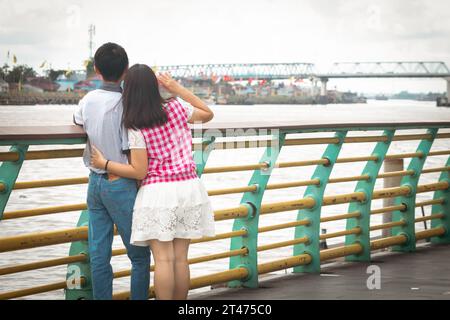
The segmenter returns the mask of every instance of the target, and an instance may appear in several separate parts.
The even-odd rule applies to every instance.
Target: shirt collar
[[[100,89],[102,90],[114,92],[122,93],[122,89],[120,85],[120,84],[111,83],[103,82],[101,87]]]

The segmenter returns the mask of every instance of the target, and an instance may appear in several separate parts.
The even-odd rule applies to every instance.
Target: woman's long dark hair
[[[125,128],[138,130],[145,128],[151,128],[163,125],[168,122],[168,117],[162,105],[166,102],[161,96],[159,89],[158,81],[156,76],[152,69],[146,65],[140,64],[136,64],[129,69],[124,80],[123,105],[123,124]]]

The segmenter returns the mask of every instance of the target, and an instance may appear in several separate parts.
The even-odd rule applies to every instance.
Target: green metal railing
[[[362,244],[363,252],[359,254],[346,257],[346,261],[370,261],[371,250],[370,249],[370,222],[370,216],[373,193],[378,175],[379,175],[381,168],[393,139],[395,132],[394,130],[387,130],[382,134],[387,139],[384,141],[378,142],[372,154],[376,159],[368,162],[362,174],[364,176],[369,178],[365,180],[359,181],[355,189],[355,192],[363,192],[365,197],[365,201],[350,203],[349,212],[359,212],[360,214],[356,217],[351,218],[347,220],[347,230],[358,228],[361,232],[357,234],[351,234],[346,237],[346,245],[350,245],[357,242]]]
[[[194,130],[194,137],[203,139],[194,145],[198,176],[234,172],[253,172],[247,185],[207,191],[210,196],[243,194],[238,206],[215,211],[215,221],[234,220],[232,230],[214,237],[194,240],[193,245],[230,238],[230,251],[214,252],[206,256],[190,258],[190,265],[229,258],[229,270],[191,279],[191,289],[199,288],[220,283],[227,283],[229,287],[257,288],[260,274],[293,268],[294,272],[319,273],[323,262],[342,257],[349,261],[370,261],[373,250],[390,247],[397,251],[410,252],[415,250],[416,242],[425,239],[431,239],[432,243],[450,243],[450,157],[443,167],[424,169],[427,158],[438,156],[450,156],[450,150],[432,151],[433,142],[450,138],[450,132],[439,132],[450,127],[450,122],[337,125],[272,127],[267,128],[247,127],[224,142],[220,139],[229,128],[213,128],[214,130]],[[66,299],[92,299],[92,293],[88,246],[88,213],[86,203],[5,212],[9,197],[16,190],[83,184],[89,182],[86,177],[65,179],[16,182],[24,161],[80,157],[83,149],[30,151],[29,146],[85,144],[83,133],[71,134],[21,134],[20,131],[0,136],[0,146],[10,146],[9,152],[0,152],[0,220],[22,219],[25,227],[28,218],[70,212],[82,211],[76,228],[63,230],[28,233],[0,238],[0,254],[66,243],[71,243],[69,256],[23,264],[0,266],[0,277],[28,271],[67,265],[67,280],[24,289],[1,288],[0,299],[13,299],[51,291],[64,289]],[[217,150],[254,149],[264,151],[259,163],[216,167],[206,166],[211,154]],[[325,151],[320,159],[294,159],[290,162],[280,162],[279,153],[288,147],[324,145]],[[273,171],[305,167],[316,167],[310,180],[270,183]],[[306,186],[306,192],[295,200],[263,203],[265,192]],[[375,142],[375,148],[371,154],[348,158],[339,157],[344,145]],[[295,229],[295,239],[259,246],[259,235],[275,231]],[[359,176],[331,178],[336,164],[367,163]],[[296,221],[260,227],[260,216],[298,211]],[[293,254],[285,258],[260,264],[258,260],[259,253],[292,246]],[[381,174],[382,163],[393,159],[411,159],[408,170]],[[415,153],[388,153],[393,141],[420,141]],[[326,195],[327,185],[356,181],[354,193]],[[341,220],[347,220],[346,230],[320,235],[321,224]],[[376,180],[401,175],[402,183],[399,187],[375,190]],[[324,207],[348,203],[348,212],[326,217],[322,215]],[[392,222],[382,225],[371,225],[371,215],[393,212]],[[335,248],[322,250],[319,242],[345,236],[345,243]],[[418,185],[421,175],[442,172],[439,180],[432,184]],[[374,200],[395,198],[394,206],[377,209],[371,208]],[[298,138],[299,133],[332,132],[334,137],[316,138]],[[416,207],[432,206],[432,215],[415,218]],[[371,238],[371,232],[391,228],[392,236],[379,239]],[[417,232],[416,223],[431,220],[431,229]],[[417,202],[417,194],[434,193],[433,197],[424,202]],[[130,276],[131,270],[121,270],[114,273],[115,279]],[[401,131],[411,129],[428,130],[420,134],[406,134]],[[115,293],[115,299],[129,299],[129,292]],[[119,256],[126,254],[125,249],[114,249],[112,255]],[[369,135],[350,136],[355,132],[365,132]],[[376,131],[384,131],[382,135],[370,134]],[[246,141],[236,141],[246,135]],[[262,129],[263,134],[258,135],[257,129]],[[152,288],[150,297],[155,297]]]

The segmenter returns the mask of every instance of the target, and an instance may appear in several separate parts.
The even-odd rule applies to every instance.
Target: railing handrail
[[[376,130],[378,131],[388,129],[411,129],[450,128],[450,121],[441,120],[403,121],[388,122],[383,120],[367,122],[349,122],[345,121],[333,122],[328,123],[305,119],[304,122],[299,124],[299,121],[265,122],[239,122],[221,123],[217,122],[201,125],[193,125],[191,130],[198,130],[202,133],[208,130],[215,130],[219,132],[225,133],[230,130],[271,130],[294,131],[302,131],[307,132],[313,130],[325,131],[338,129],[354,131],[358,129],[372,131]],[[0,142],[13,141],[25,141],[63,139],[86,139],[87,137],[82,127],[75,125],[64,125],[60,126],[0,126]],[[251,133],[240,132],[239,136],[252,135]]]
[[[0,141],[6,141],[11,140],[13,141],[30,140],[30,141],[37,140],[70,139],[86,139],[86,134],[82,127],[74,125],[66,125],[64,126],[22,126],[0,127]]]
[[[258,287],[258,274],[294,267],[294,272],[320,272],[321,262],[343,256],[348,261],[370,261],[371,251],[393,246],[396,251],[413,251],[418,240],[429,239],[434,243],[450,243],[450,226],[448,218],[450,211],[450,157],[445,165],[423,168],[428,157],[450,155],[450,150],[431,151],[433,141],[440,139],[450,139],[450,131],[438,132],[443,128],[450,129],[450,121],[420,121],[384,122],[379,120],[368,123],[306,122],[211,123],[202,127],[194,126],[194,137],[204,139],[194,143],[194,157],[202,162],[197,167],[199,174],[250,171],[254,173],[249,183],[226,189],[208,190],[209,195],[244,194],[239,205],[215,211],[215,221],[234,220],[233,230],[213,237],[194,240],[193,244],[229,239],[231,250],[189,259],[191,264],[229,258],[230,266],[228,271],[191,279],[191,289],[227,281],[229,286]],[[0,153],[0,220],[86,210],[86,203],[3,212],[12,190],[87,183],[87,177],[16,182],[23,161],[80,157],[83,151],[81,147],[52,150],[29,150],[29,146],[86,144],[86,135],[80,126],[68,125],[40,127],[0,127],[0,146],[11,146],[9,151]],[[83,211],[75,228],[9,236],[0,239],[0,253],[67,243],[71,243],[69,256],[0,268],[0,275],[10,274],[68,264],[68,272],[74,267],[80,269],[81,288],[69,289],[66,282],[58,282],[0,294],[0,299],[14,298],[66,288],[66,299],[91,298],[90,269],[87,241],[88,211]],[[267,148],[260,162],[221,167],[206,167],[211,150],[250,148]],[[321,145],[328,146],[321,158],[285,162],[277,156],[283,147]],[[269,183],[272,170],[316,165],[316,170],[310,180],[297,178],[281,183]],[[266,191],[307,186],[304,195],[290,201],[265,202],[262,197]],[[340,156],[341,147],[348,143],[377,143],[374,150],[370,155],[344,158]],[[260,216],[298,210],[297,219],[284,223],[259,227],[258,223]],[[293,256],[284,259],[258,264],[258,252],[271,250],[293,246]],[[367,162],[365,171],[348,176],[331,176],[335,163]],[[295,237],[286,241],[258,244],[258,234],[295,228]],[[391,142],[421,140],[416,152],[388,154]],[[353,193],[325,194],[325,185],[345,182],[359,182]],[[380,173],[381,165],[387,160],[404,159],[411,158],[411,164],[402,170]],[[340,220],[348,221],[345,230],[320,234],[320,224]],[[401,176],[402,183],[395,187],[379,189],[375,187],[375,180]],[[323,251],[320,242],[345,236],[346,245]],[[348,210],[329,216],[321,216],[321,207],[348,204]],[[393,213],[392,222],[370,225],[371,215]],[[442,176],[434,183],[418,184],[421,174],[440,172]],[[376,209],[371,207],[372,200],[393,198],[395,203]],[[373,241],[370,232],[390,229],[392,236]],[[430,214],[415,217],[415,207],[432,206]],[[334,136],[307,137],[287,136],[305,133],[334,133]],[[417,203],[416,194],[434,192],[434,198]],[[416,233],[415,224],[430,221],[431,228]],[[212,135],[217,137],[236,138],[230,143],[208,139]],[[130,276],[130,270],[121,270],[113,274],[115,278]],[[426,133],[396,133],[408,129],[427,129]],[[113,256],[126,255],[126,250],[122,248],[113,250]],[[385,131],[378,133],[347,135],[351,132]],[[115,298],[128,298],[129,292],[115,294]]]

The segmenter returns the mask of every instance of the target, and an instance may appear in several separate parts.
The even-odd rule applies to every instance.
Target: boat
[[[448,99],[449,98],[443,97],[439,97],[437,100],[437,106],[440,107],[450,107],[450,103]]]
[[[386,101],[390,99],[386,96],[384,95],[383,95],[377,95],[375,98],[375,100],[382,101]]]

